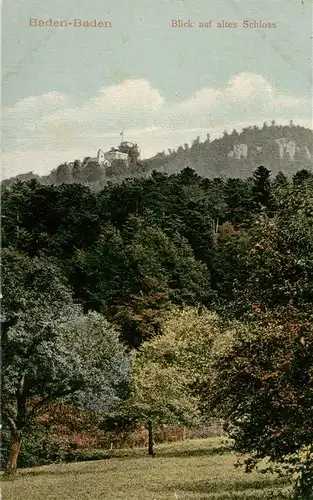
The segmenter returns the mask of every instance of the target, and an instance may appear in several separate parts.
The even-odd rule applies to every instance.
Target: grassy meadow
[[[288,488],[281,480],[270,475],[255,472],[247,474],[240,468],[235,468],[236,457],[231,451],[225,448],[220,438],[207,438],[180,442],[173,444],[163,444],[155,447],[156,455],[153,459],[146,455],[146,451],[142,449],[112,451],[99,451],[97,457],[104,456],[99,460],[88,460],[67,464],[59,464],[19,470],[16,479],[2,482],[3,500],[141,500],[200,500],[204,499],[217,500],[263,500],[288,498],[287,494]]]

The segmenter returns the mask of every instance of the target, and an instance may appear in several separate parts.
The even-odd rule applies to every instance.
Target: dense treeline
[[[273,179],[266,168],[260,166],[251,178],[244,181],[239,179],[203,179],[188,167],[178,174],[168,175],[155,172],[149,178],[129,179],[119,184],[110,183],[99,193],[92,192],[88,187],[77,184],[54,186],[44,186],[35,180],[15,184],[3,192],[3,247],[12,247],[29,255],[48,259],[61,268],[77,298],[86,310],[95,310],[103,313],[121,328],[123,338],[132,346],[138,346],[142,340],[157,330],[158,311],[171,305],[202,305],[236,316],[252,314],[256,309],[264,310],[269,307],[296,307],[300,302],[308,312],[312,303],[310,255],[311,235],[307,218],[311,208],[313,175],[304,170],[297,173],[290,182],[281,172]]]
[[[44,422],[53,403],[65,405],[64,415],[75,416],[78,409],[97,416],[97,425],[124,429],[135,422],[144,423],[149,433],[149,453],[153,455],[153,429],[156,424],[197,425],[212,417],[223,418],[238,452],[249,453],[246,465],[248,469],[266,457],[297,481],[293,499],[309,499],[313,487],[312,411],[313,389],[313,174],[304,168],[290,178],[281,173],[274,175],[263,165],[246,179],[204,178],[188,167],[176,174],[154,172],[148,177],[129,178],[120,183],[109,183],[98,193],[79,183],[44,185],[34,179],[4,187],[2,192],[3,296],[2,322],[3,386],[2,402],[5,423],[11,434],[7,469],[11,474],[16,470],[23,436]]]

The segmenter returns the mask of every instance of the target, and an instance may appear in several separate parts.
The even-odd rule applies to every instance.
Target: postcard
[[[2,473],[4,497],[8,500],[83,499],[144,500],[312,498],[313,261],[312,0],[2,0],[2,190],[1,213],[2,245]]]

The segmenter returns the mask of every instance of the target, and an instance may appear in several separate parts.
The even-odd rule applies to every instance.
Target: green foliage
[[[132,373],[133,395],[131,402],[133,410],[138,417],[138,420],[146,424],[148,428],[156,424],[165,423],[175,425],[191,425],[197,423],[199,416],[197,409],[197,398],[188,391],[188,378],[184,372],[174,363],[163,363],[155,359],[154,354],[154,348],[158,349],[153,343],[143,343],[138,353],[134,355],[132,366]]]
[[[37,258],[31,259],[9,250],[4,252],[3,259],[4,274],[3,284],[6,291],[3,301],[3,378],[4,396],[9,404],[19,384],[23,384],[25,398],[41,398],[41,402],[36,402],[35,407],[41,406],[42,402],[80,390],[91,389],[95,390],[98,384],[101,391],[105,388],[110,391],[111,383],[123,373],[118,371],[124,362],[123,349],[119,344],[117,335],[103,317],[95,313],[83,316],[79,307],[72,303],[71,295],[54,266]]]
[[[190,168],[171,176],[155,172],[150,177],[126,180],[119,184],[109,184],[97,195],[91,193],[87,187],[75,184],[55,186],[42,186],[35,180],[14,185],[3,193],[3,242],[5,247],[11,245],[32,255],[48,256],[54,259],[68,280],[85,311],[96,310],[104,313],[121,329],[123,337],[130,346],[135,346],[159,330],[158,319],[159,311],[174,304],[194,305],[201,303],[224,314],[229,313],[238,317],[256,308],[283,306],[299,307],[301,300],[306,308],[312,301],[312,175],[305,170],[295,176],[292,183],[281,174],[271,180],[269,170],[259,167],[253,179],[241,180],[203,179]]]
[[[157,332],[159,310],[168,307],[170,303],[183,304],[194,304],[198,302],[205,302],[210,293],[208,272],[205,265],[195,259],[191,247],[179,234],[174,234],[172,238],[155,225],[150,225],[144,218],[131,216],[121,232],[110,225],[105,227],[97,244],[88,252],[77,252],[71,263],[70,278],[77,296],[83,299],[86,307],[105,312],[121,329],[124,338],[131,346],[138,346],[142,340]]]
[[[253,174],[252,196],[253,198],[253,207],[255,211],[259,211],[262,207],[270,211],[273,205],[271,187],[270,175],[270,171],[266,168],[264,166],[260,166]]]
[[[121,426],[141,414],[150,423],[161,421],[182,422],[198,417],[200,412],[219,412],[231,423],[238,448],[251,453],[257,459],[268,452],[273,460],[300,473],[299,490],[310,487],[310,444],[302,436],[310,436],[312,350],[310,333],[313,311],[313,175],[296,159],[298,173],[291,179],[280,172],[274,178],[266,167],[259,167],[249,179],[214,177],[214,167],[208,174],[210,158],[217,158],[218,175],[227,174],[230,165],[239,173],[239,164],[245,168],[246,176],[262,161],[260,147],[276,158],[274,172],[281,170],[290,159],[277,157],[277,146],[267,147],[268,137],[293,139],[294,132],[306,142],[308,132],[294,126],[292,130],[272,124],[259,129],[250,127],[239,133],[226,134],[219,142],[195,140],[192,146],[156,158],[156,166],[173,160],[175,166],[173,175],[154,171],[151,175],[107,184],[98,194],[79,184],[42,185],[35,178],[3,189],[3,288],[8,291],[3,297],[3,336],[5,413],[12,417],[27,401],[27,407],[17,424],[22,428],[32,412],[47,399],[76,393],[75,403],[97,411],[107,411],[111,404],[129,396],[121,396],[119,383],[127,378],[127,360],[116,335],[101,314],[114,323],[122,340],[131,347],[141,348],[134,356],[133,396],[136,400],[137,414],[133,400],[124,413],[111,416]],[[250,144],[247,159],[239,160],[228,155],[233,145]],[[92,165],[75,161],[73,169],[77,180]],[[207,178],[203,178],[190,166],[180,171],[182,164],[202,168]],[[304,467],[298,453],[307,453]],[[17,401],[17,388],[24,396]],[[75,302],[68,287],[73,289]]]
[[[313,333],[312,324],[307,322],[297,323],[285,323],[283,318],[275,321],[271,318],[262,324],[258,323],[246,325],[242,324],[235,325],[228,335],[221,336],[214,345],[208,391],[209,407],[223,417],[227,422],[230,435],[235,441],[236,450],[250,455],[246,462],[248,471],[259,461],[268,457],[274,464],[279,464],[278,471],[297,477],[296,498],[309,498],[308,493],[311,489],[313,476],[312,463],[313,422],[312,418],[313,384],[312,372],[313,360]]]
[[[176,308],[171,310],[163,314],[161,325],[162,336],[155,339],[150,347],[153,350],[155,359],[162,363],[172,363],[178,366],[188,380],[188,389],[195,395],[200,396],[208,381],[209,373],[208,366],[211,355],[211,352],[215,339],[219,337],[224,327],[221,319],[216,313],[208,311],[203,307],[194,308],[192,307],[186,307],[182,309]],[[198,400],[198,406],[202,403]]]
[[[204,309],[189,308],[177,309],[166,312],[160,321],[162,334],[142,344],[139,350],[134,354],[132,366],[134,405],[141,418],[156,423],[194,425],[200,421],[201,393],[207,383],[208,369],[208,362],[214,339],[220,334],[221,322],[217,315],[209,312]]]
[[[44,186],[34,179],[23,183],[15,183],[10,189],[4,190],[2,198],[2,243],[4,247],[13,246],[31,255],[37,255],[40,251],[54,258],[63,260],[71,254],[74,248],[85,248],[90,246],[96,239],[100,231],[99,219],[97,213],[97,200],[87,187],[77,184],[63,184],[59,186]]]
[[[33,259],[7,248],[3,253],[3,285],[5,292],[3,299],[2,318],[3,329],[2,342],[2,400],[3,416],[11,431],[12,439],[11,453],[8,462],[8,472],[15,472],[23,432],[32,425],[48,403],[63,398],[71,398],[75,403],[95,412],[105,411],[118,400],[116,392],[119,384],[127,378],[128,364],[124,349],[120,343],[117,334],[102,316],[96,313],[90,313],[84,317],[79,307],[74,304],[69,291],[58,269],[52,264],[37,257]]]

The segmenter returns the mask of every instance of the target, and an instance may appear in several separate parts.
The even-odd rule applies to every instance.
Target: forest
[[[266,457],[270,459],[269,468],[291,477],[294,482],[293,499],[312,499],[313,479],[313,175],[306,162],[293,176],[261,166],[245,177],[203,176],[188,166],[175,174],[153,170],[150,174],[106,183],[101,190],[76,182],[48,184],[32,179],[2,186],[2,323],[4,451],[6,473],[13,476],[19,466],[53,461],[62,447],[62,433],[58,433],[58,445],[49,456],[47,444],[52,421],[72,426],[82,434],[88,426],[99,429],[113,428],[123,432],[139,422],[147,428],[149,452],[153,456],[153,433],[159,424],[195,427],[213,418],[222,419],[236,451],[243,454],[246,470],[250,470]]]

